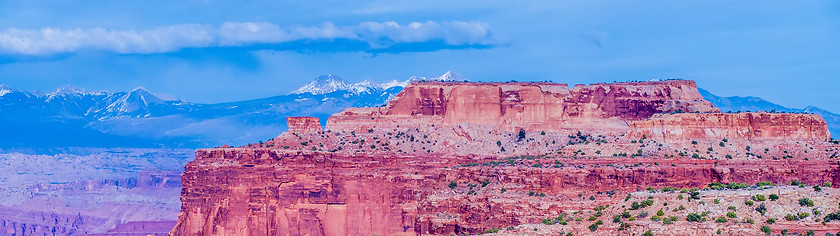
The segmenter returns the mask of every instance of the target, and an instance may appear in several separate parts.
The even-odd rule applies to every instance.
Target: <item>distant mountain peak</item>
[[[77,86],[68,84],[61,87],[45,95],[52,97],[64,95],[86,95],[95,94],[97,93]]]
[[[311,93],[316,95],[319,94],[323,94],[342,90],[346,90],[350,88],[351,84],[347,83],[343,78],[333,75],[329,74],[327,75],[323,75],[318,77],[314,80],[299,88],[291,92],[290,94],[298,94]]]
[[[439,76],[435,77],[429,77],[413,76],[409,79],[409,83],[411,81],[440,81],[444,82],[465,81],[470,81],[469,79],[461,75],[450,70]]]
[[[3,96],[9,93],[16,91],[13,89],[9,86],[5,84],[0,84],[0,96]]]
[[[461,76],[461,75],[450,70],[435,79],[437,80],[440,81],[468,81],[470,80],[465,77]]]
[[[376,82],[368,79],[355,83],[350,83],[338,76],[334,75],[323,75],[316,78],[312,81],[293,91],[289,94],[301,94],[310,93],[316,95],[329,93],[339,91],[347,91],[358,94],[359,93],[370,92],[376,90],[383,90],[398,87],[406,87],[410,82],[422,80],[427,81],[468,81],[470,80],[452,71],[448,71],[441,75],[436,77],[427,77],[413,76],[406,80],[402,81],[398,80],[394,80],[383,82]]]

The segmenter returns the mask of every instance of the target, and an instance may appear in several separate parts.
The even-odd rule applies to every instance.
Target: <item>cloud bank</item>
[[[388,22],[366,22],[353,26],[337,26],[329,22],[314,26],[290,26],[282,27],[271,23],[261,22],[227,22],[217,26],[198,24],[183,24],[160,27],[146,30],[122,30],[97,27],[62,29],[54,28],[28,29],[8,28],[0,31],[0,53],[16,55],[49,55],[89,50],[94,51],[104,51],[125,54],[147,54],[172,52],[188,48],[227,47],[245,47],[287,50],[300,50],[304,47],[316,45],[318,50],[333,51],[358,51],[387,52],[436,50],[451,48],[482,48],[495,46],[496,42],[491,36],[489,24],[481,22],[452,21],[439,23],[432,21],[407,23],[403,25],[390,21]]]

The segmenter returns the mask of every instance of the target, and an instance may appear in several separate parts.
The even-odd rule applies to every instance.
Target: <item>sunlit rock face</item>
[[[182,211],[171,235],[399,235],[483,233],[488,230],[532,224],[561,213],[589,210],[595,205],[620,204],[627,193],[650,187],[701,188],[712,182],[783,183],[796,180],[809,184],[840,183],[839,146],[829,141],[825,122],[818,116],[807,114],[721,113],[699,95],[693,81],[676,81],[621,83],[569,86],[549,83],[508,83],[414,82],[384,107],[347,109],[329,118],[326,128],[322,130],[317,119],[305,117],[287,118],[290,130],[267,142],[234,148],[203,149],[196,151],[196,159],[188,164],[182,178]],[[616,233],[617,225],[598,232]],[[744,228],[745,232],[759,232],[757,228]]]

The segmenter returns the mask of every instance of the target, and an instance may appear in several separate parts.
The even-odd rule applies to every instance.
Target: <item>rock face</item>
[[[407,87],[383,108],[350,108],[329,118],[327,125],[327,130],[355,130],[360,131],[376,128],[383,129],[394,128],[399,125],[426,124],[455,125],[463,123],[482,125],[497,125],[500,129],[511,130],[522,128],[533,130],[552,130],[587,129],[615,130],[619,132],[627,132],[627,121],[643,120],[657,113],[682,111],[689,112],[715,112],[720,111],[701,97],[693,81],[673,80],[675,81],[578,85],[571,88],[564,84],[544,83],[462,83],[440,82],[413,83]]]
[[[314,133],[318,132],[322,130],[319,119],[315,117],[287,117],[287,125],[289,128],[288,132],[301,134],[304,133]]]
[[[745,139],[749,140],[776,139],[806,140],[819,141],[828,140],[830,136],[826,123],[820,115],[810,114],[781,114],[761,112],[757,113],[725,113],[656,115],[650,119],[632,122],[630,136],[638,138],[644,136],[659,140],[683,141],[689,139],[712,139],[716,140],[727,139]]]
[[[325,153],[232,148],[228,149],[198,150],[196,160],[187,165],[182,196],[182,212],[173,235],[397,235],[476,233],[489,229],[540,221],[546,215],[573,210],[561,195],[569,192],[620,191],[633,191],[641,186],[691,188],[714,182],[739,182],[756,183],[762,181],[781,183],[798,180],[813,184],[829,182],[840,185],[840,163],[833,161],[770,162],[644,159],[562,160],[568,167],[535,168],[531,165],[494,166],[486,165],[447,168],[467,161],[437,156],[423,156],[340,155]],[[464,183],[481,183],[486,180],[494,185],[478,187],[475,195],[455,194],[460,190],[448,187],[451,181],[459,182],[462,191],[466,191]],[[517,200],[528,190],[558,196],[559,200],[540,199],[537,203]],[[623,164],[633,165],[644,163],[636,168],[618,168]],[[600,165],[599,168],[577,168],[578,165]],[[492,159],[473,159],[469,161],[487,162]],[[506,188],[506,192],[500,193],[500,188]]]
[[[329,118],[325,132],[321,130],[317,119],[305,117],[288,117],[289,131],[263,145],[198,150],[182,176],[182,209],[172,235],[398,235],[483,233],[488,230],[537,223],[548,216],[590,209],[595,205],[619,203],[627,193],[650,187],[701,188],[712,182],[755,184],[764,181],[779,183],[801,181],[807,184],[840,184],[840,145],[829,143],[825,122],[816,115],[754,113],[722,114],[701,97],[691,80],[568,86],[548,83],[412,83],[385,107],[348,109]],[[759,229],[743,228],[749,235]]]

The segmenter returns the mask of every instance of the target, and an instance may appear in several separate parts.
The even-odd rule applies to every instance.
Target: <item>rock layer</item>
[[[322,129],[318,118],[314,117],[287,117],[287,125],[289,128],[288,132],[301,134],[306,133],[315,133],[323,130]]]
[[[780,183],[798,180],[813,184],[829,182],[840,185],[840,161],[773,161],[761,163],[746,161],[711,161],[644,159],[562,160],[568,167],[536,168],[528,165],[500,166],[495,167],[486,165],[443,168],[467,162],[463,159],[429,156],[336,155],[319,152],[297,152],[262,149],[235,149],[199,150],[195,161],[187,165],[182,196],[182,211],[173,235],[395,235],[478,233],[491,228],[538,222],[543,216],[574,209],[564,204],[565,196],[555,201],[545,200],[535,203],[515,201],[520,195],[511,193],[532,191],[557,196],[570,192],[631,191],[641,187],[701,187],[710,182],[739,182],[754,183],[765,181]],[[463,184],[489,182],[495,184],[473,196],[458,194],[447,185],[453,181]],[[470,161],[487,162],[493,159],[474,157]],[[621,164],[633,165],[643,163],[635,168],[617,168]],[[497,192],[503,186],[509,193]]]
[[[691,139],[712,139],[716,140],[729,139],[744,139],[748,140],[781,139],[819,141],[829,140],[830,135],[826,123],[820,115],[810,114],[786,114],[760,112],[756,113],[723,113],[658,115],[646,120],[632,122],[630,137],[649,137],[657,140],[668,141],[681,141]]]
[[[614,204],[624,194],[648,187],[702,187],[711,182],[782,183],[796,180],[811,184],[831,183],[840,186],[840,146],[827,142],[828,133],[825,122],[816,115],[751,113],[723,114],[700,96],[693,81],[676,81],[621,83],[568,86],[548,83],[413,83],[384,107],[348,109],[329,118],[325,132],[320,129],[317,118],[288,117],[289,131],[263,145],[198,150],[182,176],[182,210],[172,235],[397,235],[481,233],[493,228],[538,223],[547,216],[592,208],[595,203]],[[584,193],[592,196],[585,202]]]
[[[614,130],[625,133],[628,127],[627,121],[643,120],[657,113],[682,111],[689,112],[718,112],[719,110],[701,97],[694,82],[683,80],[658,82],[618,83],[585,85],[577,85],[571,88],[564,84],[544,83],[462,83],[440,82],[412,83],[383,108],[350,108],[329,118],[327,124],[327,130],[350,130],[363,131],[369,129],[390,129],[402,125],[424,124],[455,125],[466,123],[481,125],[497,125],[500,129],[511,130],[522,128],[533,130],[557,131],[572,129],[586,129]]]

